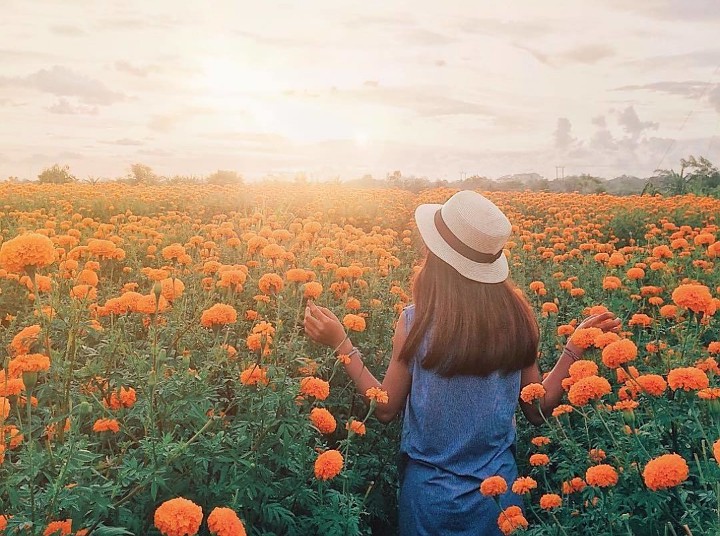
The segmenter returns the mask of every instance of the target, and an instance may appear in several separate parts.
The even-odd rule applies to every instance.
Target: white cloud
[[[8,77],[4,76],[0,77],[0,86],[29,88],[59,96],[73,96],[78,98],[86,104],[101,105],[109,105],[124,100],[125,96],[121,93],[111,90],[102,82],[62,66],[56,65],[48,69],[43,69],[26,76]]]

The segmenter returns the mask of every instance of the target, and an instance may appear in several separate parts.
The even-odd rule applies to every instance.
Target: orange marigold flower
[[[201,326],[208,328],[213,328],[217,326],[222,326],[235,323],[237,320],[237,312],[234,307],[226,304],[218,303],[212,306],[201,314]]]
[[[720,464],[720,438],[713,443],[713,455],[717,463]]]
[[[319,400],[325,400],[329,395],[330,386],[328,382],[316,377],[311,376],[300,379],[300,393],[304,395],[312,396]]]
[[[180,279],[176,278],[167,278],[160,281],[161,289],[161,294],[164,298],[170,302],[180,297],[183,293],[185,289],[185,285]]]
[[[0,415],[1,419],[0,420],[4,421],[9,416],[10,410],[10,403],[8,399],[4,397],[0,397]]]
[[[705,372],[695,367],[679,367],[671,370],[668,374],[668,384],[673,391],[674,391],[681,387],[684,391],[703,389],[709,387],[709,381]]]
[[[371,400],[373,400],[378,403],[383,404],[388,404],[388,392],[380,388],[375,387],[371,387],[366,390],[365,396]]]
[[[559,495],[555,494],[544,494],[540,499],[539,503],[541,508],[545,510],[549,510],[560,507],[562,503],[562,499]]]
[[[9,346],[11,353],[16,354],[27,354],[38,341],[41,330],[41,325],[32,325],[24,328],[13,338]]]
[[[643,327],[648,327],[652,325],[653,319],[649,316],[645,314],[633,314],[631,318],[628,322],[628,325],[633,326],[635,325]]]
[[[622,400],[613,405],[613,409],[617,411],[632,411],[638,407],[639,403],[634,400]]]
[[[619,340],[620,340],[620,336],[613,332],[603,332],[596,337],[594,343],[596,347],[600,348],[604,348],[608,345]]]
[[[583,479],[578,477],[575,477],[570,480],[562,483],[562,490],[563,494],[569,494],[582,491],[586,487],[586,483]]]
[[[319,455],[315,462],[314,469],[315,477],[320,480],[328,480],[333,478],[339,474],[343,467],[344,460],[342,454],[337,450],[328,450]]]
[[[542,466],[549,465],[550,461],[549,457],[545,454],[539,453],[530,455],[529,461],[532,466]]]
[[[700,360],[695,363],[695,367],[705,372],[711,372],[715,374],[720,374],[720,368],[716,360],[711,357],[709,357],[703,360]]]
[[[21,445],[24,439],[24,436],[16,426],[12,425],[6,425],[1,429],[5,437],[5,441],[11,449],[15,449]],[[2,406],[2,402],[0,400],[0,407]]]
[[[602,286],[604,290],[614,290],[618,289],[622,287],[622,282],[618,277],[614,276],[607,276],[603,279]]]
[[[570,339],[571,342],[581,348],[586,349],[595,344],[595,338],[604,332],[599,328],[592,327],[590,328],[579,328],[575,330]]]
[[[261,292],[266,295],[279,293],[283,289],[284,285],[283,279],[279,275],[272,273],[267,273],[260,277],[258,281],[258,287]]]
[[[314,300],[318,298],[323,291],[323,287],[321,283],[315,281],[311,281],[303,286],[303,295],[305,299],[310,299]]]
[[[528,493],[532,490],[537,488],[538,485],[536,480],[530,477],[518,477],[515,481],[512,486],[512,491],[515,493],[520,495]]]
[[[623,254],[614,251],[608,260],[608,265],[615,267],[620,266],[624,266],[627,262]]]
[[[570,335],[574,332],[575,328],[571,325],[567,324],[563,325],[562,325],[557,328],[557,332],[558,336],[565,336]]]
[[[602,305],[596,305],[589,307],[583,311],[584,316],[585,315],[599,315],[608,312],[608,308],[606,306]]]
[[[483,496],[497,496],[506,492],[508,488],[507,483],[503,477],[498,475],[495,475],[483,480],[480,486],[480,491]]]
[[[310,273],[313,273],[299,268],[294,268],[287,271],[285,275],[285,279],[290,282],[300,283],[304,283],[308,281]]]
[[[37,233],[27,233],[16,237],[3,243],[0,247],[0,266],[11,272],[19,273],[25,271],[29,272],[52,264],[55,260],[56,256],[54,244],[47,236]]]
[[[520,507],[514,505],[507,508],[500,513],[497,523],[502,533],[506,536],[510,535],[518,529],[523,529],[528,527],[528,523],[524,516]]]
[[[50,522],[43,533],[43,536],[66,536],[72,533],[72,519],[67,519],[63,521],[56,521]]]
[[[336,429],[336,421],[332,414],[327,409],[321,408],[312,408],[310,415],[310,419],[313,425],[323,434],[328,434],[333,433]]]
[[[633,280],[637,280],[641,279],[645,277],[645,272],[642,268],[634,267],[635,268],[631,268],[626,272],[626,276],[630,279]]]
[[[558,306],[553,302],[546,302],[544,303],[543,303],[541,308],[543,313],[549,314],[552,313],[558,313]]]
[[[128,388],[122,387],[117,391],[112,392],[105,401],[106,406],[113,410],[117,410],[121,408],[130,408],[136,403],[136,392],[132,387]]]
[[[41,372],[49,370],[50,366],[50,360],[48,356],[41,354],[23,354],[17,356],[9,362],[8,370],[10,378],[19,378],[24,372]]]
[[[93,301],[97,299],[97,289],[89,285],[85,284],[80,284],[72,287],[70,294],[71,297],[81,300]]]
[[[532,402],[545,396],[546,391],[543,385],[539,383],[532,383],[527,385],[521,390],[520,397],[522,401],[528,404],[532,403]]]
[[[535,446],[537,447],[541,447],[550,444],[551,442],[550,438],[543,436],[538,436],[531,439],[531,443]]]
[[[706,400],[716,400],[720,398],[720,388],[705,388],[707,389],[702,389],[697,392],[697,396],[701,399]]]
[[[252,365],[241,372],[240,380],[243,385],[258,385],[256,384],[268,385],[269,381],[266,369],[258,365]]]
[[[593,448],[594,449],[590,449],[589,454],[588,452],[589,457],[594,463],[598,463],[602,461],[606,458],[606,454],[604,450],[603,449]]]
[[[672,250],[666,245],[660,245],[662,246],[657,246],[652,249],[652,256],[658,258],[672,258],[673,256]]]
[[[720,342],[716,341],[714,341],[709,343],[708,348],[709,353],[716,354],[720,354]]]
[[[715,309],[712,296],[708,287],[702,285],[684,284],[679,286],[672,292],[672,299],[674,303],[681,307],[691,310],[696,313],[702,313],[713,314]]]
[[[607,379],[597,376],[590,376],[581,379],[571,386],[568,396],[569,401],[576,406],[582,406],[587,404],[590,400],[597,399],[611,392],[611,387]]]
[[[203,517],[202,508],[198,505],[191,501],[182,497],[178,497],[164,502],[156,510],[154,516],[154,526],[165,536],[195,536],[199,530]]]
[[[232,509],[223,507],[216,507],[210,514],[207,519],[208,528],[211,533],[217,536],[246,536],[246,531],[244,525],[237,515]]]
[[[570,378],[574,379],[573,383],[580,379],[591,376],[598,375],[599,370],[597,364],[589,360],[577,360],[569,368]]]
[[[592,466],[586,470],[585,480],[590,486],[607,487],[616,485],[618,481],[618,473],[612,466],[605,464]]]
[[[573,410],[572,406],[564,404],[562,404],[555,407],[552,413],[552,416],[557,418],[564,414],[568,414],[572,412]]]
[[[178,260],[186,254],[186,250],[181,244],[177,243],[172,244],[163,248],[161,253],[165,260],[171,260],[173,259]]]
[[[343,319],[343,324],[348,330],[359,332],[363,332],[366,328],[366,324],[365,319],[361,316],[353,314],[346,314]]]
[[[652,396],[661,396],[667,388],[667,383],[662,376],[653,374],[639,375],[633,382],[627,382],[630,383],[635,383],[641,387],[644,392]]]
[[[93,425],[93,431],[98,433],[107,431],[117,433],[121,430],[118,421],[115,419],[97,419]]]
[[[684,458],[675,453],[662,455],[649,461],[646,466],[643,472],[643,478],[645,483],[648,488],[654,491],[671,488],[678,485],[686,480],[689,475],[689,469],[687,463]]]
[[[534,281],[529,284],[529,286],[530,290],[535,291],[533,292],[540,293],[538,292],[545,287],[544,283],[540,281]]]
[[[610,368],[616,368],[623,364],[633,360],[637,357],[638,353],[636,345],[630,339],[621,339],[606,346],[602,352],[602,360],[605,365]]]
[[[58,433],[58,423],[54,422],[46,426],[45,433],[49,441],[53,441]],[[69,419],[65,419],[63,427],[63,432],[69,432],[71,428],[71,424]]]
[[[346,424],[346,429],[353,432],[358,435],[362,436],[366,434],[366,427],[364,423],[355,419],[353,419]]]
[[[668,319],[677,317],[678,313],[677,306],[669,304],[661,307],[659,312],[662,317]]]
[[[135,299],[134,293],[126,293],[131,295],[127,297],[129,299],[128,304],[132,304],[133,311],[150,315],[164,312],[170,309],[170,305],[163,295],[156,296],[153,292],[147,295],[140,295],[136,302]]]

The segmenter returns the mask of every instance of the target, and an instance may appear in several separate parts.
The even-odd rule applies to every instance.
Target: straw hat
[[[444,204],[425,204],[418,206],[415,212],[415,220],[419,231],[428,249],[466,278],[483,283],[498,283],[504,281],[509,273],[508,262],[502,250],[511,233],[511,224],[505,215],[493,202],[473,191],[467,190],[456,193]]]

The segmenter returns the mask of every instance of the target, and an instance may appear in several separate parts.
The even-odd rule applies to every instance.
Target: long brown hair
[[[428,330],[430,335],[426,350],[420,358],[423,368],[436,370],[441,376],[468,375],[484,376],[498,370],[508,373],[530,366],[536,360],[539,337],[539,329],[534,313],[526,300],[514,290],[511,280],[492,284],[473,281],[462,276],[452,267],[428,250],[423,266],[414,279],[412,292],[415,305],[415,318],[398,358],[401,362],[409,363],[417,353]]]

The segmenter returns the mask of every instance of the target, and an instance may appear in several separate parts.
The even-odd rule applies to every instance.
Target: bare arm
[[[397,358],[406,338],[405,321],[404,313],[399,317],[393,338],[393,348],[391,360],[382,383],[377,380],[364,364],[361,355],[357,352],[353,352],[353,344],[346,336],[343,326],[334,314],[326,308],[315,306],[312,302],[308,302],[305,315],[305,329],[307,334],[318,343],[337,349],[338,354],[350,355],[350,360],[345,366],[346,371],[355,384],[358,391],[364,395],[368,389],[373,387],[385,390],[388,395],[388,404],[382,404],[378,403],[375,410],[376,417],[382,422],[386,423],[392,421],[402,409],[410,389],[411,377],[407,364],[399,362]]]
[[[564,351],[553,368],[543,381],[536,363],[522,370],[521,375],[521,389],[530,383],[541,383],[547,392],[540,400],[540,409],[534,404],[528,404],[520,400],[520,406],[528,421],[535,425],[539,425],[544,422],[543,415],[548,416],[554,408],[558,406],[565,392],[562,386],[562,381],[569,376],[569,369],[574,360],[570,353]],[[620,321],[613,313],[607,312],[602,314],[590,316],[581,323],[579,328],[597,327],[606,331],[618,331],[620,327]],[[584,350],[569,341],[566,346],[570,352],[582,357]]]

